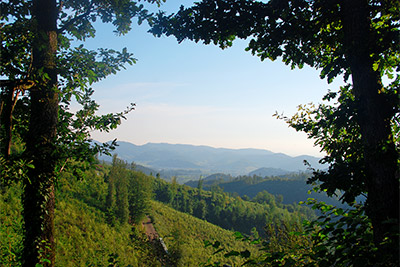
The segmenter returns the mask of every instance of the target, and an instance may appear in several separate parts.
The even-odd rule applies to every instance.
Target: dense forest
[[[299,223],[304,219],[311,219],[315,216],[313,211],[307,207],[298,205],[297,203],[289,204],[283,204],[281,198],[277,198],[273,195],[266,191],[259,192],[254,198],[245,200],[238,196],[234,197],[230,196],[222,191],[220,187],[212,187],[210,192],[202,189],[202,180],[199,180],[197,188],[191,188],[187,186],[179,185],[174,178],[170,184],[160,179],[155,179],[155,184],[154,189],[155,195],[155,199],[164,203],[168,204],[175,209],[184,212],[222,227],[226,229],[230,229],[244,233],[250,234],[254,226],[261,236],[265,236],[264,227],[269,223],[275,223],[279,224],[284,221],[290,223]]]
[[[340,192],[338,191],[336,197],[329,197],[325,192],[317,192],[313,190],[314,185],[306,183],[313,173],[299,172],[297,173],[292,173],[276,176],[267,176],[263,177],[255,175],[249,176],[243,176],[233,177],[229,175],[216,174],[204,178],[202,182],[202,187],[206,190],[215,190],[218,188],[232,196],[239,196],[243,199],[248,200],[255,197],[258,194],[263,191],[273,194],[278,201],[284,204],[296,204],[309,198],[314,198],[320,201],[323,201],[328,204],[342,207],[346,206],[340,201]],[[188,185],[192,187],[197,187],[199,181],[190,181],[184,184]],[[357,201],[361,203],[362,199],[361,197]]]

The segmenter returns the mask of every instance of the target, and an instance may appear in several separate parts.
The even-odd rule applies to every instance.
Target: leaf
[[[379,66],[379,62],[374,62],[373,65],[373,70],[376,71],[378,70]]]
[[[232,235],[234,235],[236,239],[242,239],[245,237],[242,235],[243,234],[237,231]]]
[[[36,167],[32,164],[30,163],[29,162],[28,164],[27,162],[26,167],[33,169]]]

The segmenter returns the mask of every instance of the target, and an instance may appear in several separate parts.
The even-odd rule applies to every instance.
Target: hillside
[[[307,179],[311,175],[307,173],[293,173],[284,175],[268,177],[252,176],[243,176],[227,179],[221,179],[220,176],[211,176],[207,177],[202,181],[202,185],[205,190],[211,190],[215,187],[219,187],[224,192],[243,197],[253,198],[261,192],[266,191],[272,195],[282,197],[282,204],[288,204],[299,203],[300,201],[304,201],[310,198],[314,198],[332,205],[338,206],[342,206],[342,203],[336,198],[331,198],[323,193],[317,193],[312,190],[313,186],[306,183]],[[194,180],[186,183],[185,184],[194,188],[198,186],[199,180]]]
[[[197,170],[190,178],[198,178],[199,173],[205,175],[219,172],[234,175],[244,175],[261,168],[273,168],[276,170],[281,169],[280,172],[292,172],[307,170],[303,163],[306,159],[313,167],[318,168],[322,167],[318,162],[318,158],[306,155],[293,157],[280,153],[275,153],[267,150],[257,149],[235,149],[215,148],[207,146],[199,146],[178,144],[154,143],[150,143],[143,145],[136,145],[128,142],[118,141],[119,146],[114,151],[120,158],[129,162],[133,162],[157,170],[155,171],[166,170]],[[111,161],[109,157],[102,156],[99,159]]]
[[[240,257],[224,257],[227,252],[232,251],[230,255],[241,254],[254,260],[285,251],[299,251],[295,253],[307,253],[310,241],[307,236],[297,236],[290,233],[302,231],[301,220],[305,218],[315,218],[314,212],[308,208],[294,204],[284,204],[281,197],[263,191],[256,194],[251,200],[247,197],[233,197],[222,191],[220,187],[213,187],[211,191],[203,191],[201,182],[197,188],[177,184],[176,179],[169,182],[132,170],[133,166],[127,165],[122,161],[114,159],[112,166],[96,164],[92,169],[79,173],[82,179],[78,179],[73,172],[63,172],[58,181],[55,219],[56,257],[56,266],[119,266],[123,267],[180,266],[220,266],[225,263],[231,266],[238,266],[248,259]],[[21,188],[18,183],[11,186],[0,186],[0,263],[5,266],[21,266],[22,244]],[[141,220],[145,215],[145,211],[149,214],[159,236],[163,238],[169,254],[161,253],[158,245],[149,241],[142,226]],[[256,238],[261,237],[261,243],[238,240],[233,229]],[[247,177],[247,184],[262,184],[266,178]],[[130,217],[122,220],[125,205]],[[219,179],[220,182],[228,184],[236,181]],[[306,245],[305,250],[298,250],[299,245]],[[127,191],[123,191],[121,185],[126,185]],[[206,242],[216,245],[205,247]],[[126,192],[125,201],[120,202]],[[115,205],[110,204],[114,196]]]
[[[249,246],[248,243],[235,239],[234,232],[223,229],[206,221],[194,217],[185,213],[177,211],[160,202],[153,201],[151,215],[154,221],[155,228],[166,244],[169,252],[174,259],[176,266],[198,266],[202,263],[206,263],[209,258],[212,262],[219,261],[235,266],[239,266],[245,260],[237,258],[232,258],[226,259],[222,254],[212,255],[214,250],[210,247],[204,248],[204,241],[208,241],[213,242],[217,240],[223,244],[228,249],[234,249],[240,251],[248,249],[252,252],[252,255],[257,255],[259,252],[256,246]]]
[[[248,175],[248,176],[252,176],[254,175],[262,177],[269,176],[278,176],[285,175],[290,173],[289,171],[278,168],[267,168],[263,167],[250,172]]]
[[[159,261],[158,252],[154,245],[148,242],[140,223],[134,225],[117,221],[110,221],[110,210],[107,206],[109,187],[114,167],[106,165],[97,165],[96,168],[83,173],[84,179],[79,179],[69,172],[63,173],[58,182],[55,221],[56,231],[55,235],[57,247],[56,256],[56,266],[135,266],[139,267],[162,266]],[[236,241],[232,231],[228,231],[185,213],[179,212],[164,204],[151,200],[148,211],[154,220],[157,231],[164,239],[170,252],[169,256],[173,266],[198,266],[212,256],[213,249],[204,247],[204,240],[213,241],[218,240],[228,248],[241,251],[246,249],[247,244],[241,241]],[[15,184],[9,187],[0,187],[0,266],[21,266],[22,241],[21,188],[19,184]],[[151,186],[147,189],[152,190],[152,177],[133,171],[127,170],[126,174],[142,188],[144,182]],[[212,261],[220,261],[225,259],[222,254],[211,257]],[[143,201],[144,193],[139,199],[135,200],[135,208]],[[239,261],[233,259],[227,263],[232,264]],[[258,250],[254,246],[249,249],[254,251]],[[129,198],[129,205],[134,201]]]
[[[64,174],[60,180],[57,192],[57,199],[55,217],[56,261],[55,266],[71,267],[102,266],[109,266],[113,262],[119,262],[119,266],[133,266],[138,267],[161,266],[154,254],[153,248],[147,243],[142,232],[132,235],[132,227],[127,224],[111,226],[107,223],[107,215],[103,207],[97,205],[105,199],[106,185],[100,176],[87,174],[86,180],[80,181],[68,174]],[[8,188],[0,186],[0,266],[21,266],[22,240],[22,221],[21,188],[18,184]]]
[[[265,191],[262,192],[252,199],[247,198],[233,197],[228,194],[223,192],[220,188],[213,187],[211,191],[206,191],[201,189],[201,185],[197,188],[192,188],[188,186],[175,183],[169,183],[161,179],[156,178],[154,181],[154,195],[155,199],[166,204],[175,209],[208,221],[225,229],[238,231],[250,235],[254,227],[259,232],[260,236],[265,237],[265,226],[271,223],[275,223],[279,224],[284,221],[290,224],[300,223],[302,219],[312,219],[315,215],[313,211],[307,207],[293,203],[289,204],[283,204],[281,200],[273,195]]]

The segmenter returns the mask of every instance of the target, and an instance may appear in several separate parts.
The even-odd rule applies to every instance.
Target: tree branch
[[[1,88],[12,87],[15,89],[13,90],[19,90],[23,91],[28,90],[35,84],[33,81],[29,80],[21,79],[17,79],[19,80],[0,80],[0,86]]]
[[[59,33],[61,33],[67,29],[68,27],[72,25],[76,22],[89,15],[93,10],[93,3],[92,1],[87,11],[73,18],[60,27],[57,31]]]

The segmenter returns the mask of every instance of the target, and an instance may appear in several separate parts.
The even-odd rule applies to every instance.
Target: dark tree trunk
[[[358,105],[357,118],[361,131],[363,141],[368,193],[367,204],[367,214],[371,218],[373,226],[375,243],[380,244],[389,231],[398,232],[399,206],[399,167],[397,161],[398,157],[391,131],[390,121],[394,114],[393,101],[383,93],[383,86],[379,72],[373,70],[372,48],[379,41],[374,39],[371,33],[371,20],[369,13],[368,0],[343,0],[343,24],[345,37],[346,57],[351,70],[354,92]],[[398,246],[398,241],[395,237],[394,247]],[[398,255],[398,249],[395,256],[397,259]]]
[[[4,99],[4,105],[3,103],[4,110],[4,114],[0,113],[0,115],[2,115],[2,121],[0,124],[0,126],[2,122],[4,125],[5,131],[5,141],[3,146],[2,144],[2,154],[7,158],[10,156],[12,139],[12,130],[13,126],[12,121],[12,115],[15,105],[17,96],[14,100],[14,89],[12,86],[6,86],[5,88]]]
[[[35,21],[35,38],[33,46],[33,63],[34,75],[33,79],[36,83],[31,89],[30,93],[31,101],[31,109],[29,131],[27,142],[26,156],[33,161],[35,168],[28,171],[29,180],[26,180],[24,186],[23,209],[25,235],[23,257],[23,266],[33,266],[40,261],[45,266],[54,266],[55,255],[54,236],[54,208],[55,200],[54,191],[55,169],[57,161],[54,143],[56,136],[56,129],[58,117],[58,103],[56,57],[57,47],[57,35],[56,30],[57,12],[55,0],[35,0],[33,6],[32,14]],[[48,259],[51,263],[46,263],[43,259]]]
[[[0,87],[4,88],[3,94],[0,104],[0,127],[3,123],[5,132],[5,142],[1,146],[0,151],[7,159],[11,154],[13,123],[13,113],[20,93],[25,91],[32,87],[33,83],[32,81],[24,80],[0,80]]]

